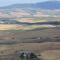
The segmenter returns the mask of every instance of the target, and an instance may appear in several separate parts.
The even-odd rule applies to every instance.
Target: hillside
[[[39,9],[37,8],[44,9],[60,9],[60,1],[46,1],[46,2],[34,3],[26,4],[28,3],[22,4],[14,4],[9,6],[1,7],[0,8],[0,9],[4,8],[2,9],[12,9],[19,8],[30,9],[28,8],[32,9],[30,8],[35,9]]]

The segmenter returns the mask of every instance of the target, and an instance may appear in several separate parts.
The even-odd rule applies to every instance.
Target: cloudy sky
[[[38,2],[49,1],[47,0],[0,0],[0,7],[3,6],[14,4],[19,3],[34,3]]]

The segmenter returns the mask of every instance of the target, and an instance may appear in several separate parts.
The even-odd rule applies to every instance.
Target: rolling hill
[[[22,4],[15,4],[3,7],[0,7],[0,9],[4,8],[2,9],[6,9],[19,8],[25,8],[26,9],[30,8],[39,9],[37,8],[44,9],[60,9],[60,1],[47,1],[43,2],[35,3],[26,4],[28,3]]]

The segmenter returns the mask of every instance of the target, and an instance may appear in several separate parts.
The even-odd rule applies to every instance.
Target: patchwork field
[[[17,26],[16,24],[0,24],[0,30],[18,30],[24,28],[20,25],[21,26]]]
[[[10,6],[0,7],[0,60],[21,60],[20,57],[20,53],[21,51],[25,51],[25,54],[27,50],[28,51],[31,52],[35,54],[36,54],[37,58],[40,60],[60,60],[60,9],[59,5],[60,7],[60,2],[58,1],[46,1],[48,2],[37,3],[25,4],[27,3],[21,4],[14,4]],[[45,7],[43,6],[48,5]],[[44,7],[39,7],[42,6]],[[49,9],[44,9],[47,8]],[[26,58],[26,54],[25,55]],[[26,60],[25,58],[24,60]],[[36,60],[35,58],[34,60]]]
[[[16,60],[20,60],[18,54],[17,56],[17,52],[19,52],[23,50],[31,51],[32,52],[36,54],[38,58],[42,59],[43,60],[55,60],[53,59],[57,60],[57,58],[60,59],[59,57],[60,55],[59,56],[60,52],[60,35],[59,31],[60,33],[60,28],[50,28],[46,29],[39,29],[26,31],[14,30],[2,30],[4,31],[0,30],[0,60],[9,60],[13,59]],[[52,57],[51,55],[52,53]]]
[[[36,43],[49,42],[60,42],[60,35],[59,31],[60,33],[60,28],[50,28],[46,29],[40,29],[27,31],[13,30],[4,30],[2,31],[1,29],[0,34],[0,44],[8,44],[21,43]]]

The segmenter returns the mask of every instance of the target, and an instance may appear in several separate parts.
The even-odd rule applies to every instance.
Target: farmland
[[[60,60],[60,13],[59,15],[60,11],[60,10],[47,10],[37,9],[39,10],[33,9],[9,9],[11,10],[7,9],[5,9],[0,10],[0,60],[20,60],[19,55],[18,57],[17,51],[19,54],[19,52],[24,50],[29,51],[35,53],[37,57],[43,60]]]

